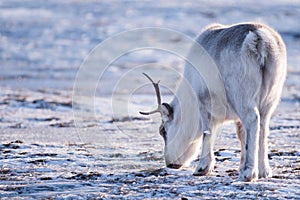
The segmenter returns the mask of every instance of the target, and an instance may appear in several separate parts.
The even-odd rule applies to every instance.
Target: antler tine
[[[159,112],[160,113],[161,112],[159,108],[155,109],[154,111],[148,112],[140,112],[142,111],[138,112],[143,115],[150,115],[154,113]]]
[[[158,105],[157,109],[154,110],[150,112],[139,112],[140,114],[145,115],[149,115],[157,112],[161,113],[161,98],[160,94],[159,83],[160,82],[159,80],[156,84],[150,77],[150,76],[145,73],[143,73],[151,82],[153,85],[154,86],[157,98],[157,101]]]
[[[160,82],[159,80],[156,84],[150,77],[150,76],[145,73],[142,74],[145,75],[152,83],[155,89],[156,94],[157,98],[157,101],[158,105],[161,105],[161,98],[160,94],[159,83]]]

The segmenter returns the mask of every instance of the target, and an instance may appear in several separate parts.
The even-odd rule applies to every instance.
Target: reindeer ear
[[[171,121],[173,118],[173,108],[167,103],[163,103],[161,106],[161,111],[162,109],[161,116],[162,114],[162,119],[164,122]]]

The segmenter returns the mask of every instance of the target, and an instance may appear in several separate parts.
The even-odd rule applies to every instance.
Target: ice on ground
[[[142,1],[103,2],[70,0],[61,2],[56,0],[44,1],[0,1],[0,153],[0,198],[58,198],[101,198],[108,199],[115,198],[138,199],[152,198],[253,199],[298,199],[300,195],[299,127],[300,71],[300,3],[296,1],[225,1],[159,1],[154,4]],[[138,111],[147,111],[155,107],[156,101],[154,92],[151,84],[139,87],[131,94],[126,96],[127,86],[138,85],[147,81],[142,75],[142,71],[133,71],[135,67],[144,65],[156,81],[161,80],[163,101],[169,102],[183,70],[183,60],[173,53],[150,49],[131,52],[115,60],[100,78],[93,97],[72,98],[74,83],[77,71],[84,59],[96,45],[115,34],[135,28],[158,27],[173,29],[194,38],[203,27],[211,23],[233,24],[242,21],[257,21],[266,23],[275,28],[282,36],[287,47],[288,59],[288,75],[281,102],[272,119],[271,126],[269,160],[274,173],[271,179],[262,179],[254,183],[237,182],[240,148],[233,125],[226,125],[217,139],[215,150],[217,165],[212,175],[203,177],[195,177],[191,175],[197,162],[193,162],[191,166],[180,170],[172,170],[165,168],[163,153],[163,141],[157,132],[160,122],[159,115],[148,117],[139,115]],[[121,84],[118,82],[124,73],[132,75]],[[180,43],[181,38],[170,38],[170,42]],[[122,108],[126,112],[113,112],[117,108]],[[111,94],[115,94],[113,102]]]

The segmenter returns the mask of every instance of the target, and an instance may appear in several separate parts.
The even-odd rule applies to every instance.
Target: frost
[[[224,1],[204,1],[200,3],[193,1],[160,1],[152,4],[141,1],[79,1],[75,0],[59,1],[21,1],[0,1],[0,61],[1,65],[0,82],[0,198],[48,199],[111,199],[115,198],[134,199],[160,198],[206,199],[298,199],[300,195],[300,172],[299,131],[300,111],[299,104],[300,84],[299,80],[300,46],[300,3],[292,0],[285,1],[277,0],[271,2],[246,0],[242,2],[234,0]],[[139,87],[127,102],[121,97],[126,91],[126,86],[137,84],[140,80],[133,77],[142,76],[140,72],[132,75],[126,82],[122,91],[114,87],[122,75],[141,65],[151,65],[151,72],[157,80],[166,80],[162,89],[163,101],[171,101],[172,93],[168,88],[174,88],[180,76],[169,71],[182,72],[183,60],[168,52],[147,49],[129,53],[114,61],[101,78],[95,93],[95,102],[89,102],[86,97],[72,103],[72,92],[77,70],[84,59],[92,49],[102,41],[117,33],[134,28],[151,27],[160,27],[174,29],[194,38],[204,26],[215,22],[227,24],[253,20],[266,23],[275,28],[282,36],[287,47],[289,71],[281,102],[272,119],[270,127],[269,145],[270,149],[269,157],[274,176],[269,179],[261,179],[253,183],[246,183],[237,181],[240,153],[240,146],[232,125],[226,126],[218,137],[215,148],[215,153],[217,164],[214,171],[210,176],[198,177],[192,176],[197,160],[190,166],[177,170],[165,168],[163,153],[163,141],[158,132],[160,121],[159,116],[144,117],[139,115],[138,111],[146,111],[156,104],[152,86]],[[128,106],[128,113],[121,115],[114,115],[110,94],[117,94],[117,105]],[[74,118],[73,110],[82,112],[80,123]],[[174,37],[169,40],[179,44],[182,38]]]

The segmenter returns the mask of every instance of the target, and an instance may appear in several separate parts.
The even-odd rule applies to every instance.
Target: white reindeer
[[[197,96],[197,104],[192,103],[186,93],[182,88],[183,80],[177,91],[176,95],[170,104],[165,103],[161,104],[161,99],[158,84],[145,74],[153,84],[157,93],[158,108],[151,112],[141,112],[141,114],[147,115],[159,112],[162,116],[162,123],[160,127],[160,133],[163,137],[165,142],[165,160],[167,167],[178,168],[188,163],[201,153],[199,163],[195,170],[194,175],[207,175],[213,170],[215,162],[213,150],[214,140],[216,136],[216,127],[229,120],[233,120],[236,125],[236,131],[241,144],[241,158],[239,172],[239,180],[253,181],[259,178],[271,177],[272,173],[268,162],[268,140],[270,118],[279,102],[287,71],[286,51],[285,46],[279,34],[269,27],[260,23],[243,23],[230,26],[215,24],[207,27],[195,40],[204,47],[217,66],[223,81],[227,100],[226,105],[226,118],[222,121],[212,120],[215,113],[211,113],[209,95],[204,81],[198,76],[193,67],[185,66],[184,79],[188,81]],[[199,109],[201,115],[197,118],[193,118],[194,114],[182,116],[181,109],[186,109],[192,112]],[[195,137],[189,127],[194,123],[199,123],[199,137]]]

